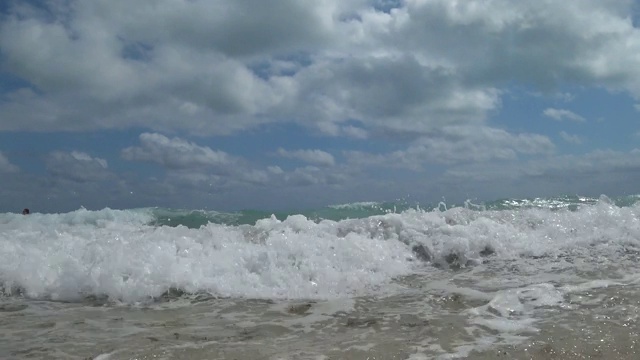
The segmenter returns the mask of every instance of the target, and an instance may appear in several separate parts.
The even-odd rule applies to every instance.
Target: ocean
[[[362,202],[294,212],[247,211],[229,212],[151,208],[91,211],[84,209],[58,214],[0,214],[0,359],[412,359],[639,359],[640,351],[640,196],[610,197],[593,198],[574,196],[532,199],[506,199],[480,204],[467,201],[460,205]]]

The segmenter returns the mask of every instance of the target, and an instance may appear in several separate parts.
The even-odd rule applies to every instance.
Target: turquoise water
[[[190,228],[198,228],[209,223],[231,225],[253,225],[257,221],[274,215],[279,219],[284,219],[292,215],[302,215],[313,221],[330,220],[337,221],[349,219],[360,219],[368,217],[393,213],[401,213],[407,210],[442,211],[452,208],[460,207],[478,211],[489,210],[510,210],[535,208],[555,210],[564,209],[575,211],[581,206],[595,204],[600,198],[587,197],[574,195],[543,198],[503,199],[487,202],[476,202],[470,200],[460,204],[447,204],[443,202],[436,204],[428,204],[410,203],[402,200],[393,202],[364,202],[335,205],[314,209],[283,211],[253,210],[243,210],[235,212],[219,212],[215,211],[156,208],[139,209],[139,211],[149,211],[153,216],[152,224],[160,226],[176,226],[181,225]],[[607,199],[617,206],[623,207],[632,206],[640,200],[640,195],[631,195]]]

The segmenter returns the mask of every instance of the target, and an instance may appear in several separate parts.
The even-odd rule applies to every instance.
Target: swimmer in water
[[[26,209],[23,209],[22,214],[24,215],[28,215],[30,214],[30,210],[28,208],[24,208]]]

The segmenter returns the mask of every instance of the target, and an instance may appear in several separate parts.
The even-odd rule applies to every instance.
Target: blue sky
[[[569,194],[614,196],[640,193],[640,31],[637,27],[639,3],[628,0],[525,1],[513,0],[292,0],[264,1],[88,0],[2,1],[0,26],[0,211],[19,211],[24,207],[43,212],[69,211],[83,206],[90,209],[158,206],[223,210],[244,209],[297,209],[358,201],[390,201],[401,199],[420,202],[477,200]]]

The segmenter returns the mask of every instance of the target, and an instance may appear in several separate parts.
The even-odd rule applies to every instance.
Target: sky
[[[453,202],[564,195],[617,196],[640,194],[640,3],[629,0],[232,0],[9,0],[0,2],[0,212],[19,212],[25,206],[36,212],[64,212],[79,209],[159,207],[219,210],[258,209],[302,209],[360,201]]]

